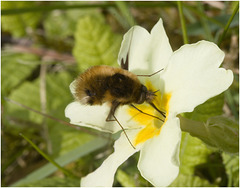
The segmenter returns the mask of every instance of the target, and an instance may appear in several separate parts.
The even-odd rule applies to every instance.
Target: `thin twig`
[[[43,58],[44,58],[44,60],[61,61],[65,62],[69,64],[75,64],[76,62],[76,61],[72,55],[68,54],[59,53],[53,50],[46,49],[33,47],[32,46],[20,45],[15,45],[11,47],[9,47],[9,49],[17,52],[28,53],[34,54]]]
[[[41,112],[45,114],[46,114],[46,106],[47,102],[46,93],[46,79],[47,65],[43,63],[42,63],[40,67],[40,92],[40,96]],[[50,154],[52,153],[52,145],[50,140],[49,137],[48,124],[47,126],[46,116],[43,116],[42,124],[43,128],[43,136],[46,140],[47,144],[47,149]]]

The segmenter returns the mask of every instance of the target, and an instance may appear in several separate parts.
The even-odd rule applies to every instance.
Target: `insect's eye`
[[[88,89],[85,89],[85,91],[86,95],[91,97],[95,95],[96,95],[96,94]]]
[[[145,102],[146,98],[147,91],[148,91],[146,87],[143,85],[142,85],[141,89],[141,93],[137,102],[139,104],[143,104],[141,103]]]
[[[146,87],[147,86],[142,85],[142,89],[141,87],[142,92],[146,93],[148,91]]]

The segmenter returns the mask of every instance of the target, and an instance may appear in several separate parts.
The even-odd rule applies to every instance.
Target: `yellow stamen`
[[[134,121],[138,122],[140,126],[145,126],[137,135],[134,141],[133,145],[135,146],[146,141],[147,140],[157,135],[159,135],[162,127],[165,123],[167,119],[168,115],[169,105],[169,101],[171,97],[171,94],[163,94],[159,91],[155,93],[158,96],[156,96],[153,102],[158,109],[166,113],[166,118],[165,118],[158,112],[152,107],[146,103],[139,105],[136,106],[138,109],[148,114],[156,116],[163,120],[162,122],[158,119],[148,115],[142,113],[133,108],[129,108],[129,109],[128,113],[132,116]],[[147,88],[152,91],[156,91],[150,82],[149,82],[145,84]]]

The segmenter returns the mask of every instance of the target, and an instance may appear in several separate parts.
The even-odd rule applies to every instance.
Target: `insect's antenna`
[[[152,102],[147,102],[156,110],[165,118],[166,118],[166,117],[165,113],[159,110]]]
[[[160,121],[164,122],[165,121],[156,116],[146,113],[139,109],[135,106],[132,104],[129,105],[131,106],[137,110],[141,113],[149,116],[160,120]],[[164,115],[163,115],[164,117],[166,116]]]
[[[159,90],[159,89],[153,92],[154,93],[155,93],[161,90]]]
[[[148,75],[137,75],[137,76],[150,77],[162,71],[163,70],[165,69],[163,68],[159,70],[152,74]]]
[[[131,142],[124,129],[120,123],[117,119],[113,113],[112,116],[113,116],[115,120],[119,125],[123,131],[128,141],[134,149],[136,149]]]

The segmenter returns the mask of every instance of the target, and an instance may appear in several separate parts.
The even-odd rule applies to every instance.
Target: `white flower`
[[[128,136],[136,149],[131,146],[123,133],[114,145],[114,151],[103,163],[99,168],[85,177],[81,181],[81,186],[112,186],[115,173],[118,167],[132,155],[136,152],[140,151],[140,156],[138,164],[138,168],[142,176],[155,186],[167,186],[177,177],[179,170],[179,149],[181,138],[180,122],[176,115],[185,112],[191,112],[197,105],[201,104],[210,98],[221,93],[229,87],[233,80],[233,72],[219,67],[224,58],[224,53],[213,43],[205,41],[201,41],[194,44],[188,44],[183,46],[178,50],[173,53],[163,26],[161,18],[149,33],[143,28],[138,26],[134,26],[125,34],[120,51],[118,61],[125,57],[130,45],[129,64],[129,70],[137,75],[151,74],[163,68],[165,69],[151,77],[139,77],[142,83],[149,89],[153,91],[158,91],[154,103],[160,110],[166,112],[166,119],[149,105],[145,103],[140,105],[135,106],[145,112],[163,118],[164,122],[157,119],[141,113],[132,107],[125,105],[118,108],[116,114],[117,118],[125,129]],[[105,103],[101,106],[88,106],[82,105],[78,102],[73,102],[67,106],[65,111],[66,117],[70,118],[72,124],[94,128],[103,131],[114,133],[122,129],[116,122],[106,122],[105,120],[109,112],[109,107]],[[74,94],[74,89],[71,85],[71,90]]]

